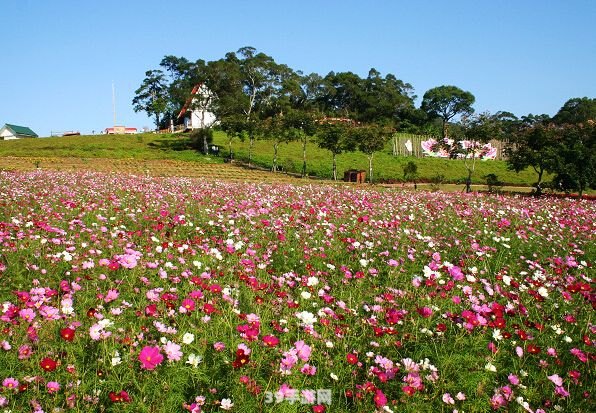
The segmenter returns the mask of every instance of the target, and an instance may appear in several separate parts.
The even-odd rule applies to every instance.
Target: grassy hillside
[[[0,156],[35,157],[60,157],[134,159],[166,159],[207,162],[220,162],[219,160],[203,156],[190,148],[188,137],[175,134],[155,134],[150,133],[134,135],[103,135],[56,137],[36,139],[27,139],[8,141],[0,141]]]
[[[463,160],[452,160],[433,158],[397,157],[392,156],[389,144],[384,151],[375,153],[373,163],[375,181],[384,180],[401,180],[403,176],[403,166],[410,161],[414,161],[418,167],[418,173],[421,181],[430,181],[439,175],[443,176],[448,183],[463,182],[467,175],[467,171]],[[506,161],[477,161],[473,182],[478,183],[485,183],[483,176],[491,173],[497,175],[501,181],[511,185],[531,185],[536,179],[535,173],[529,169],[518,174],[507,169]],[[307,144],[307,171],[309,175],[327,178],[332,178],[332,156],[329,151],[320,149],[314,142]],[[299,143],[293,142],[286,144],[280,144],[278,152],[278,163],[286,172],[300,172],[302,163],[302,148]],[[352,152],[342,154],[337,157],[338,178],[343,177],[343,171],[350,169],[356,169],[368,171],[368,158],[362,152]],[[255,142],[253,150],[253,162],[257,165],[263,167],[271,167],[273,156],[273,147],[270,141],[259,140]],[[248,157],[248,141],[234,140],[232,146],[235,159],[246,161]],[[228,156],[228,141],[226,135],[215,133],[214,142],[222,148],[224,156]]]
[[[58,137],[12,141],[0,141],[0,157],[66,157],[87,159],[98,158],[152,160],[166,159],[199,163],[223,163],[224,157],[228,155],[228,140],[224,133],[217,132],[213,142],[220,147],[220,156],[205,156],[190,148],[188,135],[175,134],[103,135],[64,137]],[[446,182],[462,182],[466,175],[466,169],[463,161],[427,158],[392,157],[389,145],[385,150],[374,155],[374,166],[375,180],[397,181],[403,178],[403,166],[411,160],[417,164],[420,181],[430,181],[442,174]],[[483,176],[493,173],[502,181],[511,185],[529,185],[535,181],[535,174],[530,169],[519,174],[508,170],[504,161],[478,161],[473,178],[474,183],[485,183]],[[330,152],[320,149],[313,143],[309,143],[307,149],[308,175],[323,178],[332,178],[332,160]],[[302,150],[299,142],[279,145],[278,163],[285,172],[299,172],[302,164]],[[337,159],[338,175],[342,178],[344,170],[351,169],[369,170],[367,156],[359,152],[340,154]],[[273,156],[272,142],[266,141],[257,141],[254,146],[253,164],[265,168],[270,168]],[[235,140],[233,144],[234,158],[241,161],[248,160],[248,143]]]

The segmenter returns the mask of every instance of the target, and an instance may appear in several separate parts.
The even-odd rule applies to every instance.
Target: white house
[[[24,138],[36,138],[39,136],[28,127],[19,126],[10,124],[5,124],[0,130],[0,140],[12,140]]]
[[[185,129],[195,129],[208,128],[216,123],[216,117],[209,109],[214,97],[213,93],[203,84],[196,84],[193,89],[190,96],[183,107],[178,116],[179,120],[183,118]]]

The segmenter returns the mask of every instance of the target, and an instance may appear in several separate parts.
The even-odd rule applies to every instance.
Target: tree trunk
[[[229,145],[229,156],[230,162],[233,158],[232,147],[232,139],[229,139],[228,143]]]
[[[443,119],[442,130],[442,135],[443,141],[447,136],[447,131],[448,129],[447,120]]]
[[[464,159],[464,161],[468,174],[466,181],[466,193],[468,193],[472,192],[471,187],[471,183],[472,183],[471,179],[474,171],[475,169],[476,155],[474,151],[475,151],[475,147],[473,146],[472,159],[472,163],[471,167],[468,163],[467,156]]]
[[[373,158],[374,154],[370,154],[369,156],[368,154],[369,168],[369,183],[372,184],[373,182]]]
[[[333,165],[332,163],[333,179],[335,181],[337,181],[337,176],[336,159],[336,155],[337,154],[333,153]]]
[[[249,168],[251,166],[252,156],[252,150],[254,142],[254,137],[251,135],[249,138],[249,149],[248,160],[248,164]]]
[[[306,166],[307,168],[306,161],[306,148],[307,140],[306,136],[304,136],[302,142],[303,161],[302,166],[302,171],[301,175],[303,178],[306,177]]]
[[[538,180],[536,184],[536,191],[535,195],[538,197],[542,195],[542,190],[541,183],[544,170],[545,169],[541,168],[540,169],[538,173]]]
[[[203,139],[203,150],[205,154],[208,154],[209,150],[208,145],[207,138],[206,134],[204,134]],[[205,114],[205,110],[201,109],[201,128],[205,129],[205,120],[204,122]]]
[[[274,153],[272,165],[272,172],[277,172],[277,166],[278,150],[279,142],[275,141],[273,146],[274,150]]]
[[[392,152],[393,156],[397,156],[398,154],[398,140],[397,135],[393,135],[392,144]]]

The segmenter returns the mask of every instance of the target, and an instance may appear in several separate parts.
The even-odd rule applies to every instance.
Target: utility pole
[[[115,91],[114,80],[112,83],[112,91],[113,109],[113,122],[114,128],[116,125],[116,114],[115,95]]]

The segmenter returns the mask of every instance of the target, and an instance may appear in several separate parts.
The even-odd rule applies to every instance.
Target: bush
[[[488,191],[492,193],[494,193],[499,192],[502,187],[505,184],[501,181],[500,181],[497,175],[493,173],[491,173],[484,176],[482,178],[486,179],[486,183],[488,187]]]
[[[213,141],[213,130],[210,128],[204,128],[200,129],[197,129],[192,132],[189,137],[191,146],[194,149],[202,152],[208,155],[210,145]]]
[[[436,174],[431,178],[430,182],[430,186],[432,191],[437,191],[439,190],[441,185],[445,182],[445,176],[441,174]]]

